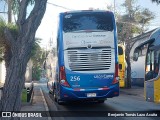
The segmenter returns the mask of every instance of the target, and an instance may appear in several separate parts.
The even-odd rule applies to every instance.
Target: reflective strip
[[[106,90],[110,89],[106,87],[104,88],[98,88],[98,90]]]
[[[75,88],[74,91],[86,91],[86,89],[83,89]],[[98,90],[108,90],[110,88],[106,87],[104,88],[98,88]]]
[[[85,91],[85,89],[83,89],[75,88],[74,91]]]
[[[85,89],[80,89],[80,91],[85,91]]]

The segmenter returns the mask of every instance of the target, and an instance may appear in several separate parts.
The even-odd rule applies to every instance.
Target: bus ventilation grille
[[[68,53],[68,60],[69,66],[72,71],[86,71],[101,70],[105,70],[110,68],[111,64],[111,48],[107,48],[109,49],[104,49],[94,52],[96,51],[88,52],[90,51],[86,52],[85,50],[69,50]]]

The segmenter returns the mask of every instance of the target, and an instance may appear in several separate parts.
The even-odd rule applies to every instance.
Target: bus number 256
[[[80,81],[80,76],[70,76],[70,81]]]

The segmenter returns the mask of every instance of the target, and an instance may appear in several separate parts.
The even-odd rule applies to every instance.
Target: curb
[[[47,105],[46,101],[44,97],[44,95],[41,88],[40,87],[40,91],[42,96],[43,101],[46,111],[49,111],[49,109]],[[52,120],[49,113],[48,114],[48,120]]]

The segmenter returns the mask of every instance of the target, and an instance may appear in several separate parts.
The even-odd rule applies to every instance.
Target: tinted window
[[[119,68],[121,71],[122,67],[122,64],[119,64]]]
[[[69,13],[64,15],[63,22],[63,31],[65,32],[69,32],[83,30],[98,30],[113,31],[113,23],[111,13],[103,12],[93,12],[91,13],[83,12],[81,13]]]
[[[118,53],[119,55],[123,55],[123,51],[122,47],[118,46]]]

